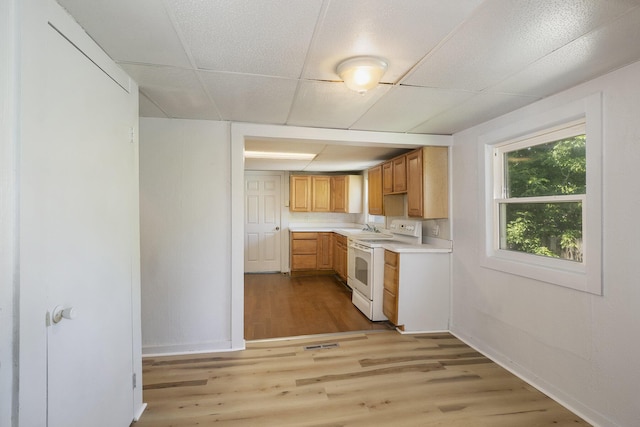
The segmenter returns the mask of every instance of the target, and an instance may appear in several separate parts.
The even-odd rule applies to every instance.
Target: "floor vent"
[[[336,343],[329,343],[327,344],[322,344],[305,346],[303,350],[320,350],[325,349],[338,348],[340,344]]]

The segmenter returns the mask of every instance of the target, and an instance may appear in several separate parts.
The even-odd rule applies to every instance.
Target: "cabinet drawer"
[[[317,267],[317,259],[316,255],[297,255],[293,254],[292,257],[292,261],[291,270],[315,270]]]
[[[383,282],[384,286],[384,290],[396,295],[398,294],[399,283],[398,278],[398,270],[387,265],[385,265],[384,270],[384,277]]]
[[[384,256],[384,260],[385,264],[387,264],[393,267],[397,267],[398,263],[398,257],[399,257],[397,253],[386,250],[385,251]]]
[[[385,289],[383,296],[383,313],[389,320],[393,324],[397,325],[398,321],[397,310],[397,297],[389,292]]]
[[[311,254],[315,255],[317,252],[317,240],[292,240],[292,249],[291,247],[292,254]]]
[[[347,242],[347,238],[344,236],[339,234],[335,234],[336,241],[338,245],[341,245],[346,246]]]
[[[292,232],[290,237],[294,240],[303,239],[316,240],[318,236],[318,233],[314,232]]]

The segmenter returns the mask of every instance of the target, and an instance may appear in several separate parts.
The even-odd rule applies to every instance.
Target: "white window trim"
[[[480,136],[479,141],[484,150],[480,150],[480,172],[486,179],[480,181],[479,193],[484,207],[480,213],[484,229],[480,234],[480,264],[484,267],[602,296],[602,99],[602,94],[598,93],[582,99]],[[582,263],[499,249],[499,220],[494,213],[501,194],[495,194],[497,180],[501,180],[500,171],[494,167],[494,153],[496,148],[509,142],[557,127],[561,128],[570,126],[575,121],[584,121],[586,125],[587,143],[587,195],[557,196],[561,200],[573,199],[583,201],[583,226],[585,263]]]

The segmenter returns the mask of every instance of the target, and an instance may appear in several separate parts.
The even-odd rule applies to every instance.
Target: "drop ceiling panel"
[[[124,69],[138,84],[141,92],[146,96],[170,117],[175,118],[220,120],[221,118],[212,102],[207,96],[197,76],[195,71],[169,67],[163,67],[127,64],[120,64]]]
[[[325,127],[347,129],[379,99],[391,87],[387,85],[381,85],[363,94],[359,94],[346,88],[342,82],[328,82],[306,81],[302,80],[300,84],[287,124],[300,126]]]
[[[166,0],[198,68],[216,71],[224,71],[296,78],[300,77],[303,65],[322,3],[322,0],[272,0],[268,1],[240,0],[227,1],[223,0],[192,1],[178,0]]]
[[[580,82],[586,81],[617,68],[636,61],[640,54],[640,43],[629,43],[629,40],[640,40],[640,6],[616,20],[613,25],[601,28],[551,53],[522,71],[493,87],[490,90],[544,97],[568,88]]]
[[[85,0],[59,0],[60,4],[66,8],[100,46],[114,59],[118,61],[189,67],[190,63],[174,28],[161,0],[93,0],[89,2]]]
[[[360,55],[375,55],[388,59],[389,67],[383,78],[382,82],[395,82],[471,13],[476,6],[480,4],[481,0],[459,0],[455,2],[449,2],[438,0],[405,0],[399,4],[397,0],[351,0],[330,2],[325,15],[317,32],[305,69],[303,77],[311,79],[332,80],[340,79],[335,72],[337,64],[348,57]]]
[[[555,2],[516,0],[484,2],[475,15],[460,28],[455,34],[428,57],[403,83],[421,86],[464,89],[478,91],[499,82],[549,53],[629,9],[629,1],[612,2],[604,1],[569,1]]]
[[[393,88],[384,98],[380,100],[353,125],[351,129],[401,132],[405,132],[410,130],[427,120],[474,96],[474,92],[445,90],[417,87],[398,86]]]
[[[294,96],[298,80],[241,74],[221,73],[198,71],[201,77],[206,89],[216,104],[224,120],[263,123],[285,124]]]
[[[540,98],[534,97],[504,94],[482,93],[471,98],[465,102],[443,113],[412,129],[412,132],[434,134],[448,134],[455,133],[486,121],[512,111],[529,104]]]

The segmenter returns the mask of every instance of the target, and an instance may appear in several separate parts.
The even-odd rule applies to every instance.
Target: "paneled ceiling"
[[[453,134],[640,59],[640,0],[159,0],[58,0],[100,46],[140,84],[140,116],[184,118],[407,133]],[[339,61],[356,55],[374,55],[387,59],[389,66],[380,85],[362,96],[347,89],[334,71]]]

